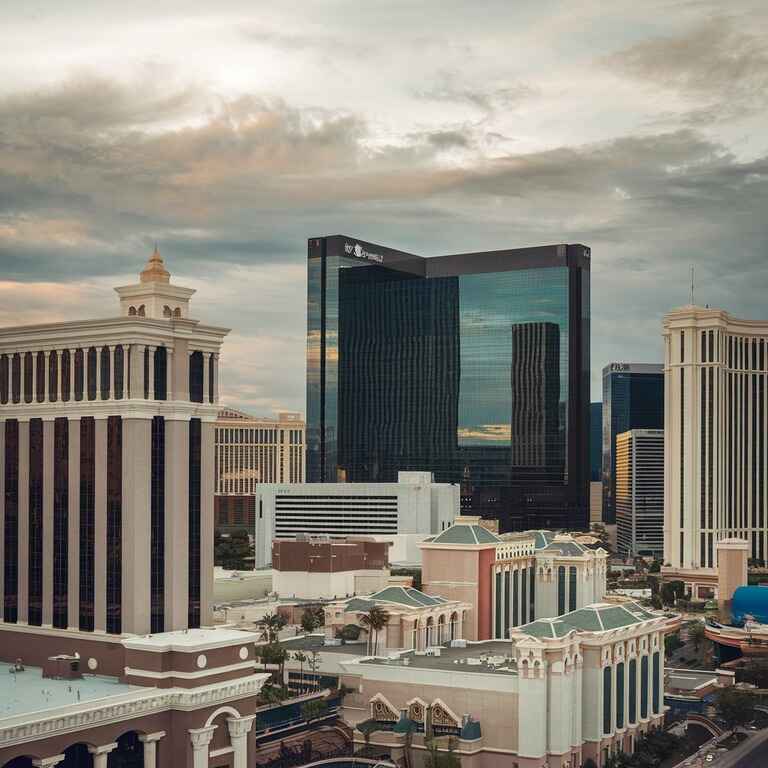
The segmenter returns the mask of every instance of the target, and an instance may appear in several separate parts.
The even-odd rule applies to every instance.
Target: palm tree
[[[280,630],[287,625],[287,620],[281,615],[277,613],[271,613],[265,615],[262,620],[263,632],[263,637],[270,643],[276,643]]]
[[[373,655],[376,656],[378,645],[378,632],[386,626],[390,618],[387,611],[379,605],[374,604],[367,613],[362,614],[360,618],[360,623],[368,629],[368,651],[371,652],[371,647],[373,647]]]
[[[298,651],[294,653],[293,657],[295,661],[299,662],[300,666],[300,689],[299,694],[302,695],[305,691],[304,679],[303,672],[303,668],[304,664],[308,659],[307,655],[303,651]]]
[[[316,650],[312,650],[308,661],[308,665],[313,674],[313,680],[314,682],[313,687],[315,691],[319,690],[320,677],[318,673],[320,662],[320,658],[319,654]]]

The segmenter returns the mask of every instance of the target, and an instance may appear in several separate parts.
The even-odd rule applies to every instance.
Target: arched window
[[[156,348],[154,355],[154,387],[155,399],[160,400],[167,400],[167,351],[164,345]]]
[[[112,384],[113,390],[113,395],[115,399],[122,399],[124,396],[125,361],[124,349],[122,345],[117,345],[113,350],[114,360],[113,368],[114,372],[114,380]]]
[[[624,729],[624,700],[625,678],[625,666],[624,662],[620,662],[616,668],[616,673],[617,677],[616,682],[616,725],[617,729]]]
[[[641,691],[640,714],[642,720],[648,717],[648,670],[649,666],[648,661],[648,656],[646,655],[641,658]]]
[[[33,399],[33,356],[31,352],[26,352],[24,356],[24,402],[31,403]]]
[[[612,667],[606,666],[603,672],[603,730],[604,734],[610,734],[612,728],[611,717],[612,701],[611,697],[612,691]]]
[[[97,391],[97,365],[98,357],[96,347],[89,347],[87,354],[87,399],[91,401],[96,399]]]
[[[138,309],[138,316],[143,317],[145,317],[146,312],[145,311],[145,305],[140,305]]]
[[[182,316],[180,307],[176,307],[173,312],[174,319],[175,318],[181,318]]]
[[[656,651],[653,655],[652,666],[652,672],[653,676],[652,683],[652,706],[653,714],[659,714],[661,710],[660,705],[660,652]]]
[[[194,352],[190,355],[189,362],[189,398],[191,402],[203,403],[203,368],[204,362],[203,353],[199,350]]]
[[[35,395],[36,402],[43,402],[45,394],[45,377],[47,373],[45,369],[45,353],[39,350],[36,355],[35,366],[36,373],[35,382],[35,386],[36,390]]]
[[[628,711],[629,724],[636,724],[637,720],[637,660],[632,658],[629,662],[629,670],[628,693],[629,702]]]
[[[58,384],[57,380],[58,368],[60,364],[57,351],[56,350],[52,350],[49,357],[48,374],[48,389],[50,401],[55,401],[60,399],[60,394],[58,391]]]
[[[558,603],[558,615],[563,615],[565,612],[566,599],[565,592],[565,584],[566,570],[564,566],[558,566],[558,573],[557,597]]]
[[[172,316],[172,312],[170,307],[168,305],[164,305],[163,310],[163,317],[164,317],[168,318]]]
[[[79,348],[75,350],[74,363],[75,385],[74,400],[82,401],[84,397],[84,392],[85,386],[84,382],[85,378],[85,371],[84,350]]]
[[[575,566],[570,566],[569,571],[569,611],[575,611],[577,607],[577,570]]]
[[[128,315],[131,316],[135,316],[137,315],[137,311],[135,306],[130,306],[128,311]]]
[[[110,350],[108,346],[103,346],[100,352],[99,366],[100,374],[99,378],[100,384],[100,399],[105,400],[109,399],[110,388],[111,384],[110,379]]]

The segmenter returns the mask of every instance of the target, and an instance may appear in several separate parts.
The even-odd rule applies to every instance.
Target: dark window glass
[[[513,572],[512,581],[512,610],[513,614],[512,619],[512,626],[518,626],[520,622],[519,609],[519,578],[520,580],[519,570],[515,569]]]
[[[97,391],[97,382],[98,360],[97,351],[95,347],[90,347],[87,352],[87,399],[91,401],[96,399]]]
[[[20,403],[21,381],[21,355],[18,353],[14,353],[12,360],[12,379],[11,383],[12,393],[12,403]]]
[[[577,606],[577,570],[575,566],[570,566],[569,571],[569,611],[575,611]]]
[[[33,626],[40,626],[42,622],[43,578],[43,420],[36,418],[29,421],[29,485],[28,489],[29,505],[28,558],[28,623]]]
[[[85,354],[83,349],[77,348],[75,352],[75,401],[81,401],[84,399],[85,383]]]
[[[167,400],[167,351],[165,347],[157,347],[154,353],[154,385],[155,399],[160,400]]]
[[[58,368],[60,364],[58,358],[58,352],[55,350],[51,350],[49,358],[48,382],[49,384],[49,397],[50,401],[55,401],[59,400],[58,383],[57,379],[58,375]]]
[[[47,374],[45,367],[45,353],[41,351],[38,351],[35,357],[35,369],[36,373],[35,382],[35,398],[37,402],[43,402],[45,398],[45,378]]]
[[[637,721],[637,663],[636,659],[631,659],[629,665],[628,700],[629,698],[628,715],[629,723],[634,725]]]
[[[566,599],[565,591],[566,581],[566,570],[564,566],[558,566],[558,585],[557,589],[558,611],[558,615],[562,615],[565,613]]]
[[[69,435],[68,420],[64,418],[56,418],[54,422],[53,482],[54,486],[53,511],[53,627],[65,629],[68,625],[68,490],[69,468]]]
[[[10,398],[9,385],[9,375],[10,359],[9,355],[4,354],[0,356],[0,403],[7,404]]]
[[[33,399],[33,364],[34,360],[32,352],[26,352],[24,356],[24,402],[31,403]]]
[[[625,675],[625,666],[624,662],[619,662],[616,668],[616,726],[618,730],[624,728],[624,697]]]
[[[72,362],[70,351],[65,349],[61,353],[60,366],[61,364],[61,401],[70,401],[72,397],[70,382],[71,377],[70,366]]]
[[[99,356],[99,379],[100,399],[105,400],[109,399],[110,388],[111,384],[110,379],[110,351],[108,345],[101,348]]]
[[[95,531],[95,422],[93,417],[81,417],[80,422],[80,533],[79,560],[79,629],[83,631],[94,631],[94,553]]]
[[[191,402],[203,402],[203,354],[199,351],[195,351],[190,355],[189,364],[189,398]]]
[[[510,625],[510,574],[509,570],[503,571],[504,590],[502,608],[502,637],[506,637],[508,634],[508,629]]]
[[[529,591],[529,595],[530,609],[528,619],[529,622],[534,621],[536,617],[535,604],[535,597],[536,591],[534,583],[535,573],[535,569],[532,568],[530,572],[531,574],[531,587]]]
[[[5,459],[4,468],[5,478],[4,543],[4,576],[3,617],[5,622],[16,623],[18,618],[18,512],[19,492],[18,481],[19,459],[19,427],[17,419],[5,420]]]
[[[641,658],[641,682],[640,709],[640,715],[643,720],[648,717],[648,667],[649,667],[647,654]]]
[[[215,389],[214,384],[215,362],[215,356],[211,354],[208,361],[209,372],[208,381],[208,392],[207,394],[208,402],[213,403],[214,401],[214,391]]]
[[[520,623],[524,625],[527,621],[526,617],[528,580],[528,569],[524,568],[520,570],[521,592],[521,610]]]
[[[144,398],[147,399],[149,398],[149,354],[150,352],[148,347],[145,347],[143,355],[143,368],[144,374],[143,378],[144,384]]]
[[[123,346],[119,345],[114,348],[114,375],[113,390],[115,399],[124,399],[125,364],[125,354]]]
[[[502,609],[502,589],[501,572],[497,572],[495,575],[495,632],[494,637],[498,638],[501,637],[502,629],[501,621]]]
[[[612,668],[608,666],[603,669],[603,730],[604,734],[610,734],[612,727],[612,719],[611,715],[612,705]]]
[[[189,519],[188,583],[189,599],[188,624],[190,628],[200,627],[200,608],[201,586],[200,570],[201,566],[201,421],[197,418],[192,418],[189,425],[189,497],[188,501]]]
[[[164,556],[165,528],[165,424],[163,416],[155,416],[152,421],[151,450],[151,537],[150,546],[151,568],[151,633],[164,632],[164,578],[165,560]]]
[[[653,676],[652,685],[652,706],[654,714],[659,714],[661,710],[660,709],[660,654],[657,650],[653,655],[652,672]]]
[[[120,416],[110,416],[107,420],[107,492],[106,529],[106,629],[108,633],[119,634],[121,630],[122,602],[122,431],[122,421]]]

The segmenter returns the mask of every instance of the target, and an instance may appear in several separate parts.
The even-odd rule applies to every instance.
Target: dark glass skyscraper
[[[307,461],[308,481],[395,482],[399,470],[430,470],[438,481],[463,484],[463,502],[476,514],[499,518],[504,531],[532,527],[584,527],[588,526],[590,298],[589,249],[581,245],[562,245],[426,258],[338,235],[308,240]]]
[[[616,435],[635,429],[664,429],[664,368],[662,364],[611,363],[603,368],[602,480],[603,488],[603,520],[610,524],[616,523]]]
[[[600,482],[602,473],[602,402],[593,402],[590,406],[590,450],[591,482]]]

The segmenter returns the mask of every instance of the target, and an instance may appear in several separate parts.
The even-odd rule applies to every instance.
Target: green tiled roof
[[[346,603],[346,611],[368,611],[374,604],[381,603],[395,604],[410,607],[422,607],[439,605],[448,601],[442,597],[430,596],[416,589],[396,586],[390,586],[364,598],[353,598]]]
[[[535,549],[543,549],[550,543],[554,536],[553,532],[547,531],[539,530],[533,532],[535,539]]]
[[[595,632],[608,631],[634,625],[650,619],[658,618],[658,615],[643,608],[635,602],[631,602],[620,605],[616,605],[601,603],[585,607],[552,619],[540,619],[520,627],[520,631],[532,636],[542,638],[557,638],[562,637],[572,630]]]
[[[479,525],[458,523],[451,526],[439,534],[433,539],[432,543],[441,544],[462,544],[466,545],[489,544],[499,543],[501,539],[491,532]]]

